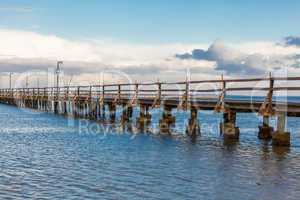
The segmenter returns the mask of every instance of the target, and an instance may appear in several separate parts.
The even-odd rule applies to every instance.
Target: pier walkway
[[[116,106],[122,106],[122,121],[127,121],[131,119],[134,106],[140,108],[140,114],[137,120],[139,127],[144,127],[151,123],[151,115],[148,110],[163,107],[163,113],[159,123],[160,131],[165,134],[170,134],[170,127],[177,121],[172,114],[172,109],[190,110],[190,116],[186,131],[187,135],[194,138],[200,135],[200,123],[197,117],[198,111],[205,110],[212,110],[216,112],[223,113],[223,121],[220,125],[220,131],[225,139],[233,139],[235,140],[239,138],[239,127],[236,126],[236,113],[241,112],[255,112],[262,116],[263,120],[261,125],[258,126],[258,138],[268,140],[272,139],[273,145],[281,145],[286,146],[290,145],[290,133],[285,132],[286,116],[300,117],[300,102],[289,101],[288,92],[293,92],[296,96],[300,98],[300,77],[270,77],[268,78],[228,79],[210,80],[194,81],[172,82],[136,83],[124,83],[100,85],[78,86],[67,86],[35,88],[20,88],[0,89],[0,103],[29,108],[59,114],[70,115],[80,118],[86,118],[96,120],[104,117],[104,113],[108,110],[110,119],[113,123],[116,117]],[[269,124],[269,118],[277,116],[277,127],[271,127]],[[229,98],[228,93],[244,94],[246,98]],[[273,97],[275,92],[279,92],[281,96],[287,98],[284,100],[277,100]],[[255,98],[251,99],[256,93],[265,94],[264,99],[260,100]]]

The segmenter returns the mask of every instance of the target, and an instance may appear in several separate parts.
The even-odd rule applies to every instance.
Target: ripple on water
[[[199,119],[202,125],[202,136],[194,144],[187,138],[180,135],[185,129],[179,125],[175,127],[179,135],[172,137],[162,137],[158,135],[151,135],[137,134],[134,138],[129,134],[117,134],[112,129],[108,135],[100,134],[89,134],[78,130],[78,121],[48,114],[40,114],[22,111],[12,107],[0,105],[0,199],[7,199],[150,199],[273,199],[299,199],[300,195],[300,179],[299,135],[293,135],[293,145],[290,149],[272,147],[257,140],[256,135],[258,119],[250,115],[243,114],[238,120],[238,124],[241,129],[241,138],[239,142],[228,144],[222,141],[217,130],[210,127],[216,127],[219,122],[219,116],[209,112],[200,113]],[[288,127],[292,134],[299,132],[300,120],[293,118],[288,118]],[[178,124],[184,124],[185,114],[181,112],[178,118]]]

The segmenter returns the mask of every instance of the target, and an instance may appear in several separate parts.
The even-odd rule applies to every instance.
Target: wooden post
[[[196,135],[200,135],[200,126],[199,122],[197,118],[198,117],[198,113],[197,109],[193,106],[192,108],[191,106],[191,114],[188,124],[186,128],[186,134],[192,138],[194,138],[198,136]]]
[[[272,138],[272,134],[274,130],[274,128],[269,126],[269,117],[274,115],[275,113],[274,109],[273,108],[273,92],[274,82],[274,78],[272,78],[272,74],[270,72],[269,74],[269,90],[264,102],[263,103],[260,108],[258,113],[263,116],[263,124],[260,126],[259,127],[258,138],[268,140]]]
[[[216,111],[214,112],[222,112],[224,113],[229,111],[230,110],[226,107],[225,103],[226,93],[226,81],[224,80],[223,73],[221,76],[222,88],[222,90],[217,103],[214,110]]]
[[[160,106],[162,92],[161,90],[162,88],[162,84],[160,83],[158,83],[158,101]]]
[[[136,82],[135,87],[135,93],[137,99],[138,95],[139,86]]]
[[[77,89],[77,95],[79,98],[80,94],[80,86],[78,86]]]
[[[131,104],[127,106],[132,106],[137,104],[138,94],[139,86],[136,82],[135,87],[135,93],[133,98],[130,103]]]
[[[161,101],[162,91],[161,92],[162,88],[162,84],[158,81],[157,83],[158,87],[158,92],[157,96],[154,100],[153,104],[152,104],[151,108],[159,107],[161,105]]]
[[[271,72],[269,75],[269,90],[264,102],[263,103],[260,108],[258,113],[263,116],[274,116],[275,114],[275,110],[273,108],[273,97],[274,81],[274,77],[273,79]]]
[[[187,110],[189,106],[189,83],[187,78],[186,77],[185,85],[185,89],[184,93],[181,98],[177,107],[178,110],[183,109],[183,110]]]

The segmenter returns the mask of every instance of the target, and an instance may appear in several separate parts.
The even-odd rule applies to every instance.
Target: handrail
[[[126,92],[136,92],[136,87],[138,88],[138,92],[143,93],[154,93],[161,92],[159,93],[176,92],[186,92],[195,93],[208,92],[243,91],[280,91],[284,90],[289,91],[296,91],[300,90],[300,86],[273,86],[272,88],[268,87],[228,87],[227,83],[239,83],[259,81],[270,81],[271,76],[267,78],[257,78],[235,79],[228,79],[206,80],[193,81],[171,82],[163,82],[141,83],[128,83],[108,84],[96,85],[60,86],[58,91],[57,90],[57,87],[47,87],[15,88],[4,88],[0,89],[1,93],[21,92],[25,94],[37,93],[38,94],[42,92],[43,94],[52,95],[56,94],[59,91],[60,94],[65,94],[67,91],[69,94],[76,93],[81,94],[90,92],[92,94],[97,93],[101,94],[103,90],[107,93],[108,92],[116,92],[116,94]],[[203,84],[205,83],[222,83],[226,85],[226,88],[201,89],[193,89],[192,84]],[[300,77],[272,77],[272,81],[300,81]],[[172,88],[171,89],[172,85],[182,85],[181,88]],[[138,87],[140,86],[147,86],[156,87],[153,89],[149,88]],[[190,85],[187,92],[186,85]],[[133,87],[127,88],[124,86],[135,86]],[[156,88],[159,84],[160,88]],[[171,86],[169,87],[163,87],[161,86]]]

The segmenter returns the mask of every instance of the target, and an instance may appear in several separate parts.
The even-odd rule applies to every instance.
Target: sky
[[[256,0],[249,1],[239,0],[213,0],[209,1],[193,0],[186,1],[178,0],[169,1],[165,0],[142,1],[136,0],[61,0],[2,0],[0,3],[0,17],[1,27],[6,28],[37,31],[46,34],[55,34],[63,37],[79,39],[77,38],[113,38],[132,42],[151,43],[197,42],[208,43],[216,39],[222,39],[232,41],[257,40],[275,40],[291,34],[299,35],[300,31],[297,25],[300,15],[300,2],[296,0],[282,1],[278,1],[266,0],[262,1]]]
[[[299,25],[300,17],[300,1],[294,0],[283,1],[259,0],[212,0],[208,1],[194,0],[185,1],[175,0],[170,1],[164,0],[141,1],[137,0],[46,0],[0,0],[0,69],[1,85],[5,86],[8,72],[14,72],[15,83],[25,81],[20,78],[25,72],[32,75],[38,71],[50,71],[54,68],[57,60],[64,60],[63,69],[66,80],[72,79],[74,83],[86,83],[90,84],[103,81],[101,73],[105,73],[105,81],[116,81],[115,79],[126,79],[117,81],[152,81],[157,79],[172,80],[184,80],[188,70],[192,79],[215,78],[223,74],[228,77],[247,76],[265,76],[270,71],[277,74],[300,75],[300,29]]]

